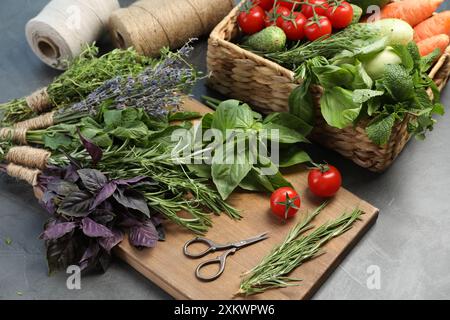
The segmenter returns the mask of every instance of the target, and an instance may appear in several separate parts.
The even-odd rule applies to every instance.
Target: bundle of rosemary
[[[350,26],[343,30],[334,34],[327,38],[319,39],[315,41],[303,43],[298,42],[296,45],[284,51],[271,53],[260,53],[267,58],[285,66],[293,71],[300,66],[306,61],[317,56],[322,56],[328,59],[343,51],[353,52],[359,50],[372,43],[376,40],[381,38],[379,28],[373,26],[373,25],[363,23],[359,23]]]
[[[345,213],[337,219],[326,223],[313,230],[309,234],[303,235],[305,232],[314,228],[311,224],[312,220],[326,207],[327,203],[324,203],[292,229],[282,244],[274,248],[269,255],[264,258],[258,265],[247,273],[240,286],[239,294],[247,296],[260,293],[273,288],[281,288],[298,285],[294,282],[302,281],[288,276],[293,270],[301,265],[308,260],[316,257],[321,254],[320,248],[330,240],[341,235],[350,229],[355,221],[364,213],[357,208],[350,213]]]
[[[100,86],[107,80],[119,76],[136,75],[142,72],[146,67],[154,65],[157,61],[140,55],[132,48],[125,50],[117,49],[98,57],[98,49],[95,45],[87,46],[80,56],[79,56],[69,63],[68,69],[58,77],[45,89],[39,92],[40,96],[37,97],[40,110],[36,110],[28,97],[17,99],[11,101],[0,105],[0,112],[3,113],[2,125],[5,126],[34,117],[38,111],[44,111],[54,107],[59,108],[82,100],[89,94]]]

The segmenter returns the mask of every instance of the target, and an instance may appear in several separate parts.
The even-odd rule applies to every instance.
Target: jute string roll
[[[20,122],[17,123],[13,126],[17,129],[20,129],[35,130],[48,128],[54,124],[54,119],[53,117],[55,113],[55,111],[47,113],[46,113],[34,118],[30,119]]]
[[[24,167],[21,166],[13,163],[9,163],[6,168],[6,173],[10,176],[24,181],[28,183],[33,186],[36,186],[38,183],[38,177],[41,172],[39,169],[32,169]]]
[[[106,28],[110,14],[114,11],[120,8],[118,0],[53,0],[34,18],[29,21],[26,26],[26,34],[29,45],[37,56],[46,64],[56,69],[63,70],[67,68],[67,62],[79,55],[86,44],[90,44],[99,39],[102,33]]]
[[[6,162],[13,163],[30,168],[38,169],[42,170],[46,168],[48,159],[52,155],[49,151],[42,149],[25,146],[21,146],[17,147],[12,147],[8,152],[5,158]]]
[[[27,144],[26,134],[28,129],[24,128],[1,128],[0,131],[0,139],[3,141],[12,141],[17,144],[21,144],[23,145]]]
[[[117,10],[111,15],[110,22],[110,32],[116,46],[122,48],[134,47],[140,53],[149,56],[158,56],[162,47],[169,47],[173,49],[180,47],[191,38],[207,34],[227,15],[234,5],[234,0],[141,0],[133,4],[127,8]]]

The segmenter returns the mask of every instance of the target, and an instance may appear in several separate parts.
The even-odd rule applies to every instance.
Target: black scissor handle
[[[191,258],[199,258],[203,257],[208,254],[217,250],[218,248],[216,244],[210,240],[203,237],[197,237],[189,241],[184,245],[183,252],[185,255]],[[193,253],[188,250],[188,247],[195,243],[202,243],[207,245],[207,248],[203,251],[197,253]]]
[[[205,281],[211,281],[215,280],[219,277],[221,276],[225,269],[226,261],[227,257],[232,254],[234,254],[237,250],[236,248],[232,248],[216,258],[208,260],[198,265],[198,266],[195,272],[196,277],[200,280]],[[217,273],[209,276],[202,275],[201,270],[202,269],[208,265],[212,265],[210,264],[219,264],[219,269]]]

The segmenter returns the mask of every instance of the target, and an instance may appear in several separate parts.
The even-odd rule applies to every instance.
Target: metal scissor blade
[[[240,242],[233,243],[233,246],[238,249],[239,249],[266,239],[270,236],[268,236],[268,231],[257,236],[244,240],[238,241]]]

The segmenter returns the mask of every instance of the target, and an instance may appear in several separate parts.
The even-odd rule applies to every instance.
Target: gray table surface
[[[326,160],[340,168],[343,174],[345,187],[381,210],[378,222],[352,251],[316,294],[314,299],[450,299],[450,186],[450,149],[448,145],[450,136],[450,113],[443,116],[424,142],[412,140],[389,170],[382,174],[370,173],[335,153],[313,145],[309,151],[316,160]],[[0,299],[171,299],[166,293],[117,258],[106,274],[82,277],[81,290],[68,290],[66,286],[67,275],[63,272],[49,277],[47,273],[43,242],[39,238],[46,215],[34,198],[29,186],[21,184],[3,176],[0,180]],[[1,0],[0,16],[0,102],[26,95],[36,89],[49,83],[58,73],[42,64],[34,55],[27,45],[24,33],[24,25],[49,1],[45,0]],[[197,44],[192,60],[200,69],[205,70],[206,43],[204,39]],[[376,288],[367,285],[373,272],[379,271],[380,287]],[[196,98],[205,93],[215,95],[201,83],[193,90]],[[450,90],[444,90],[443,100],[447,105],[450,100]],[[450,2],[446,1],[445,7],[450,9]],[[122,1],[123,6],[133,1]]]

